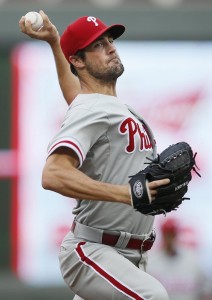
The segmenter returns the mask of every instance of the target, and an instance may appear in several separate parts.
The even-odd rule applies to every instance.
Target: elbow
[[[49,173],[44,170],[42,176],[42,187],[46,190],[51,190],[52,188],[50,176],[47,174]]]
[[[48,179],[43,176],[42,177],[42,185],[43,189],[48,190],[52,189],[50,188],[50,184],[48,180]]]
[[[45,167],[42,174],[42,179],[41,183],[43,188],[46,190],[50,190],[55,191],[56,189],[55,183],[57,182],[56,178],[55,177],[55,173],[54,171],[49,169],[50,168]]]

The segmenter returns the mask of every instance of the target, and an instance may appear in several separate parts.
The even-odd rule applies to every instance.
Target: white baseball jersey
[[[146,256],[142,249],[133,249],[125,248],[123,241],[113,247],[103,244],[101,238],[96,240],[97,235],[103,230],[108,231],[118,231],[121,238],[130,236],[147,234],[151,232],[154,218],[153,216],[146,216],[136,211],[129,205],[112,202],[80,199],[73,212],[76,216],[76,229],[68,233],[62,243],[59,255],[60,267],[63,278],[72,291],[76,294],[75,300],[85,299],[90,300],[96,299],[109,300],[113,299],[120,300],[134,299],[139,300],[168,300],[167,292],[159,282],[145,272]],[[71,148],[79,158],[79,170],[96,180],[116,184],[127,184],[130,176],[138,172],[150,161],[146,158],[154,158],[155,143],[151,131],[145,123],[138,118],[116,97],[97,94],[82,94],[77,96],[68,109],[65,119],[59,132],[49,144],[49,156],[60,146]],[[82,237],[82,230],[86,226],[86,231]]]
[[[60,130],[50,143],[48,149],[49,155],[55,151],[58,147],[64,146],[72,149],[77,155],[79,159],[79,170],[96,180],[114,184],[127,184],[129,180],[129,176],[133,175],[145,167],[145,163],[149,162],[147,158],[153,158],[153,139],[145,123],[138,120],[135,115],[130,112],[127,106],[122,103],[117,97],[98,94],[80,94],[75,99],[70,106]],[[73,212],[79,222],[92,227],[109,230],[124,231],[135,234],[140,234],[149,233],[152,228],[154,217],[150,216],[145,216],[138,212],[128,205],[124,204],[101,201],[90,201],[81,199]]]

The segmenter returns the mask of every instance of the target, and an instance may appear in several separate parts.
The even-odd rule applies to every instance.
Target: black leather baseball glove
[[[185,199],[190,199],[184,197],[188,189],[188,185],[192,178],[191,173],[192,169],[200,176],[196,169],[196,165],[195,161],[196,153],[194,154],[189,144],[185,142],[179,142],[168,147],[164,151],[143,170],[136,174],[129,177],[131,178],[129,182],[131,188],[132,200],[132,204],[135,209],[144,214],[149,215],[165,214],[177,209]],[[168,178],[170,179],[170,183],[158,188],[156,197],[151,203],[151,198],[148,191],[147,182],[163,179]]]

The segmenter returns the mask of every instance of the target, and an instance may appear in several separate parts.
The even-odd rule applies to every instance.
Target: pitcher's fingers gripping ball
[[[34,31],[38,31],[43,25],[43,19],[41,15],[37,12],[31,11],[32,12],[28,12],[25,16],[25,22],[28,21],[30,21],[32,26],[32,28]]]
[[[132,200],[132,204],[134,208],[144,214],[150,215],[165,214],[177,209],[184,199],[190,199],[184,197],[188,189],[188,185],[192,178],[191,173],[192,169],[200,176],[195,167],[196,166],[195,159],[197,153],[194,154],[189,144],[185,142],[179,142],[168,147],[154,160],[143,170],[132,176],[129,182],[131,190]],[[155,199],[151,201],[151,197],[148,188],[148,182],[160,180],[167,178],[171,181],[169,184],[158,187]]]

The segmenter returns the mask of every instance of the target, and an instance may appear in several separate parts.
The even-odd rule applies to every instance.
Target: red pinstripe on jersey
[[[105,270],[94,261],[86,255],[84,251],[82,246],[87,243],[84,242],[82,242],[78,244],[75,251],[82,262],[83,263],[91,268],[103,278],[112,285],[118,290],[129,297],[134,300],[146,300],[143,298],[128,287],[119,281]]]

